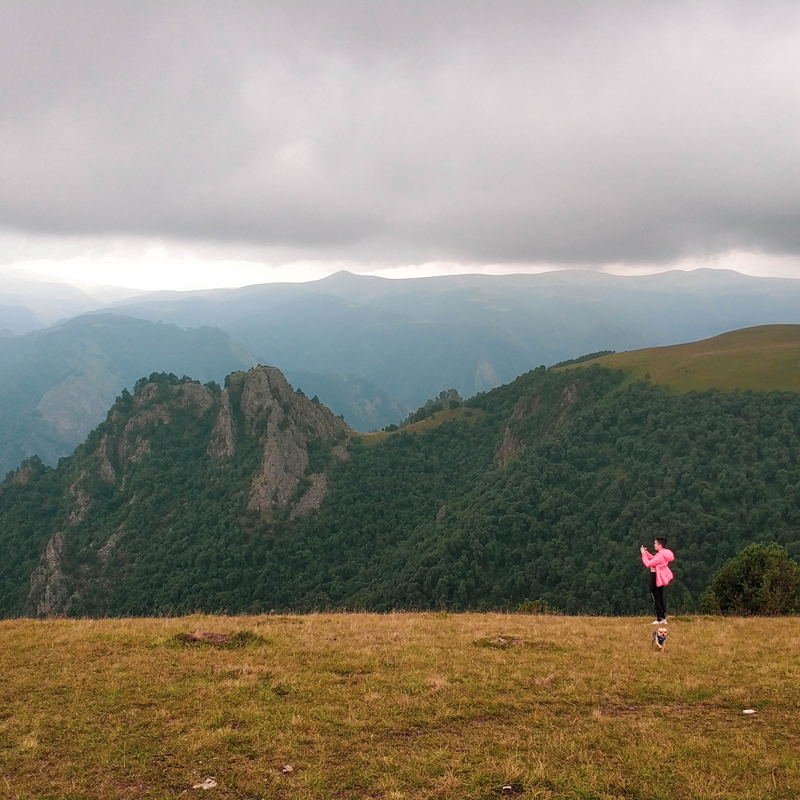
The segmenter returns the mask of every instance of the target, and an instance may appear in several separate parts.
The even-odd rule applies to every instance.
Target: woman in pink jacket
[[[666,609],[664,597],[664,589],[673,578],[673,574],[668,565],[674,560],[674,555],[671,550],[666,548],[667,540],[659,536],[654,542],[655,555],[651,556],[647,549],[642,545],[640,549],[642,561],[650,570],[650,592],[654,603],[657,620],[652,624],[666,624]]]

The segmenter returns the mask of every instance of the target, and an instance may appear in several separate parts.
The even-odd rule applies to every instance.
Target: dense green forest
[[[108,418],[73,455],[51,470],[34,461],[5,482],[0,494],[0,615],[35,613],[37,590],[70,598],[64,609],[70,615],[145,615],[196,611],[304,611],[314,609],[514,609],[531,600],[568,613],[631,614],[650,609],[638,547],[665,535],[676,555],[675,580],[668,593],[669,610],[694,609],[714,572],[742,548],[755,542],[778,542],[794,560],[800,557],[800,396],[793,393],[707,392],[679,395],[641,381],[623,387],[623,374],[600,367],[555,372],[541,368],[466,402],[468,415],[414,435],[402,430],[375,444],[367,437],[350,437],[346,459],[331,457],[336,442],[306,427],[308,463],[291,502],[268,513],[248,509],[253,478],[261,464],[268,430],[245,419],[241,385],[228,384],[233,423],[239,433],[235,453],[226,460],[208,454],[222,388],[208,384],[208,406],[174,402],[175,376],[154,376],[118,399]],[[295,516],[293,506],[317,475],[325,473],[328,490],[319,510]],[[134,439],[129,421],[143,410],[169,407],[170,418],[142,422]],[[101,465],[97,455],[105,441],[124,442],[108,450],[111,467]],[[297,395],[280,403],[288,417],[290,407],[309,402]],[[123,458],[144,436],[149,444],[134,458]],[[43,570],[51,576],[42,590]]]

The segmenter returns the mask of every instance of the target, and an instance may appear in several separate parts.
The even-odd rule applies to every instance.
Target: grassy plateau
[[[644,349],[612,354],[561,369],[573,369],[598,364],[627,372],[631,380],[647,378],[655,384],[666,385],[679,392],[704,391],[709,389],[766,391],[775,390],[800,392],[800,325],[768,325],[735,331],[701,341],[671,346]]]
[[[651,619],[433,613],[429,614],[271,616],[109,620],[13,620],[0,622],[0,798],[453,798],[662,798],[797,798],[800,794],[800,619],[673,618],[665,652],[653,650]],[[185,634],[199,631],[232,635],[228,642],[186,641]]]
[[[464,407],[442,410],[423,420],[408,425],[395,431],[377,431],[369,433],[355,434],[365,445],[370,446],[381,443],[390,437],[399,433],[422,433],[437,427],[446,422],[457,420],[465,421],[469,424],[473,424],[485,415],[483,410]]]

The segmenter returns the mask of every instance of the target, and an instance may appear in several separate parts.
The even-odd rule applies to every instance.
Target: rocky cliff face
[[[68,578],[63,568],[63,561],[66,537],[62,531],[57,531],[47,543],[39,565],[31,576],[28,601],[32,611],[35,615],[42,617],[49,617],[63,615],[68,613],[71,593]]]
[[[69,483],[65,483],[60,520],[43,549],[40,563],[29,579],[28,609],[38,616],[57,616],[70,613],[92,581],[105,580],[105,569],[116,550],[125,548],[126,528],[124,524],[98,542],[91,530],[93,512],[102,513],[110,492],[114,492],[118,503],[131,505],[142,500],[132,487],[137,469],[149,469],[148,458],[160,458],[158,429],[178,426],[175,436],[189,435],[177,431],[206,430],[207,441],[199,451],[196,441],[186,442],[186,450],[197,454],[224,484],[224,472],[236,465],[240,450],[252,470],[246,507],[268,518],[276,510],[288,508],[291,519],[318,509],[326,496],[328,483],[324,465],[332,460],[346,458],[350,428],[329,409],[295,392],[277,368],[260,366],[230,375],[224,389],[163,375],[139,384],[134,396],[124,394],[112,408],[107,419],[72,458]],[[11,480],[22,484],[36,465],[32,464],[20,469]],[[81,547],[95,567],[81,566]],[[135,559],[136,554],[125,552],[125,557]],[[185,420],[196,420],[194,428]]]
[[[247,436],[261,430],[262,457],[260,471],[253,477],[248,508],[265,513],[289,505],[302,479],[307,477],[311,485],[298,500],[293,511],[295,515],[319,507],[326,492],[326,483],[323,475],[308,472],[310,461],[308,447],[311,438],[326,445],[347,435],[349,428],[328,409],[294,392],[281,372],[275,368],[259,366],[245,373],[236,373],[229,378],[228,391],[241,398],[239,404]],[[218,448],[223,450],[227,447],[229,423],[224,419],[218,419],[214,431],[221,431]]]

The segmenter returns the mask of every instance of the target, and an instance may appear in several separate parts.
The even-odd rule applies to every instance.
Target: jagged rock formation
[[[116,473],[109,457],[108,448],[108,434],[104,434],[101,438],[95,453],[99,465],[98,470],[99,477],[104,483],[113,484],[116,479]]]
[[[555,424],[557,428],[561,427],[567,420],[570,409],[574,406],[578,399],[578,391],[576,383],[572,383],[565,388],[562,394],[560,406],[560,412]]]
[[[64,559],[67,542],[66,530],[59,530],[48,540],[38,566],[31,576],[28,594],[28,603],[37,616],[47,617],[67,614],[71,603],[76,595],[73,585],[64,567]],[[83,470],[68,489],[68,495],[73,498],[73,504],[67,516],[66,527],[73,528],[84,522],[92,504],[92,500],[86,486],[89,481],[88,471]]]
[[[246,507],[268,519],[273,512],[288,507],[290,520],[320,508],[329,488],[324,464],[348,457],[349,426],[325,407],[295,392],[277,368],[260,366],[230,375],[224,388],[159,374],[140,382],[134,394],[123,393],[109,413],[107,419],[76,454],[69,484],[65,484],[61,512],[29,582],[27,596],[29,610],[38,616],[67,615],[87,592],[108,586],[115,559],[136,558],[126,548],[126,540],[142,534],[142,512],[122,517],[114,529],[99,537],[92,533],[93,516],[107,514],[107,498],[114,497],[115,508],[134,507],[138,500],[135,486],[148,469],[148,458],[164,457],[159,442],[166,441],[159,430],[166,426],[179,453],[189,447],[204,464],[224,487],[226,473],[232,469],[250,471]],[[23,485],[46,467],[33,458],[8,479],[9,485]],[[199,452],[195,441],[198,431],[206,431],[207,441]],[[76,560],[81,566],[69,568]]]
[[[232,415],[229,392],[227,388],[222,390],[220,397],[213,430],[207,450],[208,455],[216,459],[223,459],[233,457],[235,450],[235,428]]]
[[[37,616],[46,617],[64,615],[69,612],[70,590],[69,581],[64,571],[63,564],[65,545],[65,534],[58,530],[47,543],[40,563],[31,576],[28,600],[32,610]]]
[[[324,443],[331,442],[350,429],[328,409],[294,392],[281,372],[277,368],[259,366],[245,373],[234,373],[228,380],[228,391],[240,397],[240,407],[244,420],[245,432],[251,435],[263,428],[262,440],[263,444],[261,468],[252,483],[248,508],[266,513],[288,505],[309,465],[308,442],[313,437]],[[302,509],[318,508],[326,491],[324,476],[313,476],[311,483],[312,497],[303,504]],[[219,425],[222,430],[226,425],[224,419]],[[226,442],[224,435],[219,441]]]
[[[16,485],[21,486],[25,485],[38,474],[47,469],[37,456],[33,456],[22,463],[18,469],[9,475],[7,481],[8,485]]]
[[[517,458],[526,449],[526,443],[514,435],[510,428],[506,427],[504,431],[504,437],[503,442],[497,454],[496,459],[498,466],[505,467]]]
[[[86,471],[83,471],[73,484],[69,487],[69,492],[75,499],[74,505],[70,511],[67,520],[67,525],[72,527],[77,525],[84,521],[91,505],[91,497],[82,484],[88,476]]]
[[[305,491],[300,500],[292,509],[289,517],[293,519],[306,514],[313,510],[319,510],[327,490],[327,477],[324,472],[310,475],[310,487]]]

